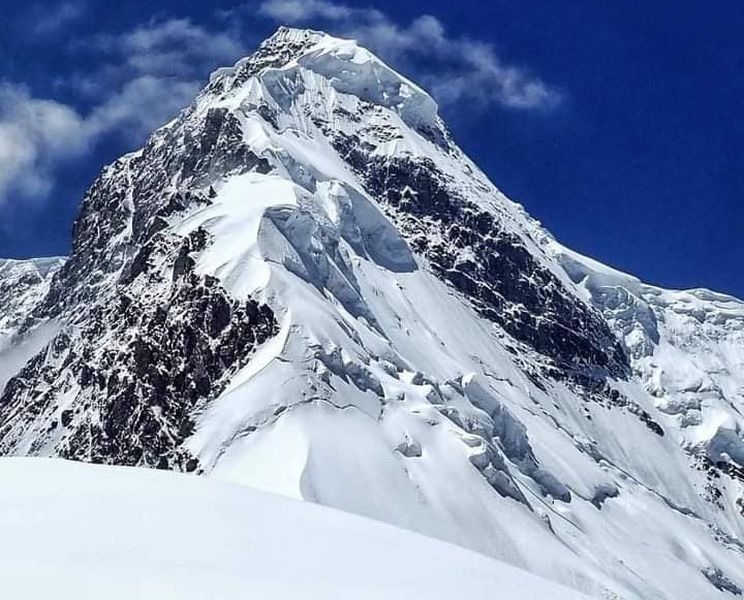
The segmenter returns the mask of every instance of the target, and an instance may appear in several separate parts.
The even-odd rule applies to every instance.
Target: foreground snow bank
[[[266,600],[282,598],[331,599],[491,598],[500,600],[522,598],[576,599],[578,595],[528,573],[464,549],[343,512],[260,492],[248,487],[160,471],[86,465],[58,460],[8,458],[0,460],[0,577],[4,597],[72,599],[99,598],[132,600],[137,598],[204,599],[251,597]]]

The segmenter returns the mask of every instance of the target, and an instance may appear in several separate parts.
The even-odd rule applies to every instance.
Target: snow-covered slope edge
[[[452,541],[554,579],[597,598],[722,599],[743,587],[741,484],[733,470],[701,469],[699,455],[685,442],[679,425],[638,376],[633,350],[608,313],[546,240],[547,234],[488,180],[454,143],[426,93],[353,42],[310,31],[282,29],[234,68],[219,71],[191,106],[151,136],[143,148],[108,166],[86,195],[75,228],[71,256],[24,327],[31,335],[43,321],[59,325],[52,341],[26,363],[0,396],[0,451],[193,471],[348,510]]]
[[[611,326],[628,350],[633,369],[682,446],[696,458],[711,480],[706,490],[711,501],[722,507],[735,505],[744,517],[744,499],[736,482],[744,479],[744,301],[704,289],[668,290],[642,283],[637,278],[607,267],[567,249],[548,237],[547,246],[578,286],[585,291],[587,299],[603,312]],[[721,471],[729,476],[721,478]]]
[[[269,600],[353,598],[363,600],[478,598],[494,597],[504,600],[531,598],[578,599],[575,592],[521,570],[455,546],[346,513],[261,492],[242,486],[143,469],[85,465],[58,460],[0,459],[0,529],[4,538],[0,550],[0,575],[6,596],[31,600],[141,599],[164,598],[183,600],[253,597]]]

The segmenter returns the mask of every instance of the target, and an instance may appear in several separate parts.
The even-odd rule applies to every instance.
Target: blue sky
[[[155,0],[114,3],[97,0],[43,1],[4,0],[0,6],[3,29],[0,39],[0,256],[20,257],[66,253],[78,203],[102,165],[139,146],[149,130],[166,120],[190,99],[215,67],[233,63],[282,23],[324,29],[340,35],[355,36],[433,93],[458,142],[505,192],[522,204],[566,245],[649,281],[671,287],[705,286],[744,297],[744,149],[744,43],[744,3],[738,0],[698,1],[602,1],[473,0],[412,2],[289,0],[191,2]]]

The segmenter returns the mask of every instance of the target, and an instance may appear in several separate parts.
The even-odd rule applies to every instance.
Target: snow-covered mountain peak
[[[308,89],[317,92],[350,95],[362,101],[393,110],[413,128],[437,127],[437,106],[432,97],[418,86],[392,69],[378,57],[353,40],[337,38],[318,31],[281,27],[275,34],[262,43],[254,54],[238,61],[234,67],[220,69],[210,76],[209,92],[242,96],[255,94],[256,77],[265,85],[275,101],[285,106],[291,97]]]
[[[210,83],[225,79],[233,80],[236,75],[242,70],[244,71],[251,67],[254,72],[258,70],[255,66],[260,64],[261,68],[279,67],[292,61],[305,52],[311,47],[330,37],[326,34],[319,31],[280,26],[274,34],[263,41],[253,54],[239,59],[234,66],[219,68],[210,75]]]
[[[234,67],[218,71],[193,103],[149,138],[142,148],[109,165],[86,193],[75,227],[71,255],[13,328],[24,335],[13,346],[14,361],[0,384],[0,453],[55,455],[81,460],[175,469],[231,480],[369,516],[449,540],[550,577],[598,598],[678,600],[722,597],[743,589],[744,479],[741,330],[737,302],[703,292],[667,292],[566,250],[496,187],[456,145],[427,94],[354,42],[311,31],[283,29]]]
[[[282,45],[283,44],[297,44],[314,45],[322,40],[331,39],[331,36],[322,31],[305,28],[300,28],[282,25],[281,24],[274,33],[261,43],[262,47]]]

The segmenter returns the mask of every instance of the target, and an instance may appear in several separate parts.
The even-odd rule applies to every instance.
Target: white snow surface
[[[0,459],[0,529],[4,538],[0,548],[0,575],[4,597],[31,600],[141,599],[204,600],[251,597],[266,600],[330,600],[334,599],[385,600],[421,598],[433,600],[457,597],[515,600],[525,598],[579,599],[576,593],[527,572],[458,547],[368,519],[313,504],[299,502],[243,486],[172,473],[132,468],[86,465],[57,459]]]

